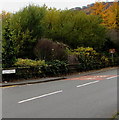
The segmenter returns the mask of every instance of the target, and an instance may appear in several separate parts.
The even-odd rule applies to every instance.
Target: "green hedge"
[[[55,76],[68,73],[68,64],[66,62],[57,60],[53,60],[55,61],[47,62],[48,66],[43,67],[42,70],[43,71],[44,71],[46,75],[51,75],[49,76],[54,75],[55,75]]]
[[[110,66],[119,66],[119,57],[114,57],[113,61],[112,58],[109,58],[110,64]]]
[[[18,66],[15,68],[13,69],[16,69],[16,73],[14,74],[5,74],[1,77],[3,77],[3,81],[11,81],[17,79],[27,79],[32,78],[43,77],[50,76],[48,77],[54,76],[58,76],[63,74],[67,74],[68,73],[68,69],[67,65],[68,66],[65,62],[56,60],[56,61],[49,62],[49,63],[37,66],[36,65],[28,67],[20,67],[21,65],[18,67]]]
[[[114,58],[114,62],[112,62],[112,59],[104,56],[100,56],[100,58],[96,56],[92,58],[88,56],[85,61],[81,61],[83,56],[81,57],[80,55],[81,58],[79,59],[81,63],[79,64],[72,65],[68,65],[66,62],[57,60],[49,62],[41,61],[26,60],[20,59],[15,63],[15,67],[10,69],[16,69],[16,73],[14,74],[3,74],[2,76],[2,80],[5,81],[11,81],[19,79],[27,79],[32,78],[45,77],[49,77],[65,75],[69,73],[75,72],[79,72],[91,70],[98,69],[111,66],[118,66],[119,64],[119,57]]]

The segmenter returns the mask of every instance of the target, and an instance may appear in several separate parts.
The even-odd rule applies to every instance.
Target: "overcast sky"
[[[23,8],[24,7],[29,5],[30,4],[35,4],[41,6],[44,4],[49,7],[54,7],[58,9],[64,9],[68,8],[68,9],[76,7],[80,7],[85,6],[88,4],[94,3],[95,2],[99,0],[1,0],[0,1],[0,11],[4,10],[10,12],[15,12]],[[100,0],[101,1],[105,1],[103,2],[110,1],[114,1],[112,0]]]

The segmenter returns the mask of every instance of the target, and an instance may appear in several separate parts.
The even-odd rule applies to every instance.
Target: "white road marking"
[[[18,102],[19,104],[30,101],[40,98],[41,98],[55,94],[60,93],[63,91],[61,90],[59,91],[57,91],[50,93],[39,96],[31,98],[24,100]]]
[[[116,76],[112,76],[114,77],[105,78],[108,79],[110,79],[118,77]]]
[[[99,82],[99,80],[97,81],[90,82],[80,85],[76,86],[78,87],[81,87],[92,84]]]

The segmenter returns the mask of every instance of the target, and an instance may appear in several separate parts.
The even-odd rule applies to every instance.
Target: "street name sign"
[[[16,70],[14,69],[10,69],[12,70],[2,70],[2,74],[7,74],[16,73]]]

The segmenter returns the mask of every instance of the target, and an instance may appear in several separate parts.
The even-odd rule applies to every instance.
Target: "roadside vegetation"
[[[7,69],[14,68],[17,70],[16,76],[12,75],[12,79],[39,77],[54,76],[65,74],[72,72],[69,66],[72,65],[76,65],[78,71],[84,71],[119,65],[119,47],[115,41],[113,42],[113,36],[109,31],[119,31],[119,12],[117,12],[119,9],[118,2],[114,2],[110,7],[106,8],[106,6],[101,3],[95,3],[93,7],[91,7],[91,13],[87,15],[84,11],[70,10],[58,10],[54,8],[49,8],[45,5],[41,7],[33,5],[30,5],[15,13],[10,13],[3,11],[1,15],[2,19],[2,63],[3,69]],[[112,53],[109,53],[109,49],[114,48],[115,52],[112,59]],[[3,79],[6,79],[3,74]],[[114,40],[118,38],[115,37]]]
[[[114,115],[113,116],[111,120],[117,120],[119,115],[119,112],[118,112]]]

